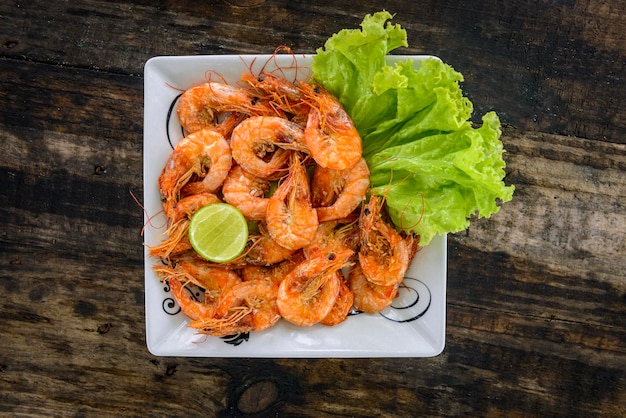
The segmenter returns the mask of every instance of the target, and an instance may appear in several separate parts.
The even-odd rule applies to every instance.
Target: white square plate
[[[159,281],[151,266],[158,262],[145,251],[145,298],[147,347],[152,354],[160,356],[215,357],[327,358],[350,357],[428,357],[441,354],[445,343],[446,299],[446,236],[438,236],[418,253],[406,275],[405,283],[391,307],[378,314],[354,314],[341,324],[331,327],[320,325],[305,328],[292,325],[283,320],[271,328],[261,332],[223,338],[202,336],[187,326],[189,322],[172,297],[167,286]],[[175,112],[177,99],[181,92],[212,77],[222,77],[227,82],[233,84],[239,81],[242,73],[252,70],[256,75],[266,63],[265,71],[271,71],[277,67],[283,69],[287,78],[309,78],[312,57],[307,55],[246,55],[242,56],[185,56],[152,58],[145,64],[144,153],[144,202],[146,213],[145,245],[154,245],[161,241],[166,218],[157,215],[162,209],[157,180],[173,146],[183,137]],[[416,65],[428,56],[393,56],[390,60],[413,59]]]

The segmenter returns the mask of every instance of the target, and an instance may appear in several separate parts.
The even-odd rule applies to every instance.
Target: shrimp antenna
[[[411,230],[421,223],[422,220],[424,216],[425,210],[425,199],[423,193],[420,192],[419,194],[421,198],[422,202],[422,210],[420,216],[417,221],[413,224],[407,227],[403,226],[403,217],[405,212],[407,208],[413,201],[413,199],[409,199],[403,208],[401,212],[400,220],[399,221],[400,223],[399,227],[403,230]]]
[[[249,64],[244,60],[243,56],[240,55],[239,58],[240,60],[247,69],[248,73],[254,76],[255,75],[253,69],[254,66],[256,62],[257,58],[255,55],[251,60]],[[265,64],[263,67],[264,68]]]
[[[180,92],[184,92],[185,90],[185,89],[177,87],[168,82],[166,82],[165,85],[170,88],[174,90],[176,90]]]
[[[266,67],[270,62],[274,62],[275,70],[272,71],[273,74],[275,72],[280,74],[283,78],[287,79],[285,72],[285,70],[294,69],[295,73],[293,80],[290,81],[294,82],[298,78],[297,75],[299,67],[297,62],[297,58],[296,56],[290,47],[283,45],[277,47],[271,57],[262,67],[261,72],[266,72]],[[288,65],[283,67],[278,64],[277,57],[280,52],[285,52],[292,57],[291,65]]]
[[[213,75],[217,76],[222,83],[227,84],[228,84],[224,76],[218,72],[214,70],[205,70],[205,79],[208,83],[213,81]]]
[[[149,225],[156,229],[159,229],[166,225],[164,225],[160,227],[158,227],[152,224],[153,219],[157,217],[159,214],[163,213],[163,210],[160,211],[151,216],[150,216],[145,208],[138,199],[133,192],[129,188],[129,193],[132,198],[135,202],[142,210],[147,220],[142,227],[141,231],[141,235],[143,236],[146,228]]]

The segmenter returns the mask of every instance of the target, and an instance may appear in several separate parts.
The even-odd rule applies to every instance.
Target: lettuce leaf
[[[370,168],[371,193],[385,196],[389,214],[398,229],[419,234],[421,247],[427,245],[435,235],[456,232],[466,229],[472,216],[488,217],[499,210],[500,204],[511,200],[515,187],[504,185],[505,167],[499,118],[493,111],[482,116],[482,126],[475,128],[470,120],[473,109],[472,103],[463,95],[459,84],[464,78],[450,66],[432,57],[416,66],[412,60],[388,60],[388,53],[401,46],[407,46],[406,30],[387,21],[394,17],[385,11],[365,16],[360,29],[345,29],[333,35],[317,53],[312,64],[313,78],[338,98],[352,118],[362,138],[364,156]]]
[[[483,125],[477,129],[467,127],[454,131],[430,135],[408,143],[388,148],[372,156],[368,161],[371,173],[372,193],[387,196],[388,211],[394,224],[400,229],[420,234],[420,245],[427,245],[435,235],[463,230],[469,226],[469,217],[477,212],[479,217],[488,217],[499,210],[498,201],[506,202],[512,199],[513,186],[506,187],[503,182],[505,164],[501,157],[503,148],[499,138],[501,134],[499,119],[493,111],[483,116]]]

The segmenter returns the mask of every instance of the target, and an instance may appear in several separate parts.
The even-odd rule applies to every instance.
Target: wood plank
[[[626,224],[626,180],[623,174],[626,167],[626,146],[620,144],[592,143],[576,138],[534,133],[522,134],[514,130],[507,130],[502,139],[509,152],[504,156],[508,161],[507,181],[516,185],[515,197],[512,202],[506,204],[500,212],[488,220],[476,220],[466,235],[458,234],[458,240],[469,247],[484,251],[498,251],[535,261],[549,273],[608,282],[620,291],[624,292],[623,267],[616,260],[626,249],[621,227]]]
[[[397,15],[395,20],[408,30],[410,48],[398,52],[438,55],[465,75],[464,90],[476,106],[476,119],[489,110],[497,110],[504,121],[524,131],[536,131],[620,143],[626,143],[626,80],[623,76],[626,22],[623,4],[591,0],[567,2],[525,0],[506,3],[504,8],[500,1],[490,0],[477,5],[450,1],[413,4],[391,3],[385,6]],[[17,6],[7,3],[0,5],[0,14],[5,17],[0,33],[4,42],[3,56],[67,66],[141,75],[146,60],[157,55],[272,53],[275,47],[285,45],[300,53],[313,53],[332,34],[343,28],[356,28],[365,14],[377,11],[381,8],[372,2],[355,4],[349,12],[336,5],[305,5],[258,2],[247,7],[236,2],[215,2],[205,3],[169,2],[156,6],[149,2],[105,2],[84,0],[69,3],[32,1]],[[63,36],[58,36],[56,28],[63,28]]]
[[[308,5],[237,0],[218,2],[83,1],[2,3],[0,79],[0,178],[4,181],[0,191],[0,287],[2,295],[0,330],[0,415],[45,416],[178,415],[207,416],[525,416],[626,416],[625,284],[623,271],[626,180],[624,57],[625,6],[596,0],[483,2],[479,5],[454,2],[389,3],[400,10],[396,20],[408,29],[412,52],[436,53],[467,75],[464,87],[476,105],[477,113],[496,108],[507,125],[504,130],[508,178],[517,188],[514,199],[489,220],[476,219],[468,232],[449,235],[447,346],[442,356],[426,359],[203,359],[154,357],[146,350],[143,295],[142,211],[129,193],[142,196],[143,61],[154,54],[271,52],[274,45],[286,44],[309,53],[338,28],[356,26],[364,14],[380,8],[369,1],[347,9],[336,1]]]
[[[71,411],[103,416],[121,409],[111,401],[123,402],[124,413],[140,413],[148,408],[155,413],[176,414],[194,407],[224,415],[229,411],[251,411],[263,404],[263,410],[308,416],[324,414],[407,416],[418,408],[423,414],[440,415],[454,414],[542,416],[542,411],[555,410],[565,403],[564,415],[584,413],[618,417],[624,396],[623,386],[625,369],[623,311],[618,280],[588,277],[591,270],[546,271],[544,264],[556,261],[539,257],[541,250],[520,252],[489,239],[490,232],[503,230],[513,234],[517,227],[513,221],[491,227],[489,222],[480,223],[468,233],[451,236],[449,270],[448,346],[442,356],[432,359],[366,360],[283,360],[237,361],[214,359],[161,359],[151,356],[144,347],[142,255],[140,234],[141,214],[129,199],[122,215],[131,216],[131,222],[112,226],[106,216],[91,218],[84,213],[37,207],[38,194],[27,194],[22,209],[14,208],[2,242],[6,249],[3,274],[5,322],[0,323],[0,334],[7,339],[2,352],[17,353],[2,359],[1,381],[13,388],[2,408],[15,413],[63,415]],[[508,132],[506,138],[519,144],[509,168],[529,167],[557,151],[571,156],[559,160],[577,162],[577,146],[587,142],[567,137],[538,141],[543,135]],[[620,167],[620,145],[606,144],[587,156],[590,166]],[[572,174],[558,179],[555,189],[576,190],[603,185]],[[76,168],[66,173],[76,184],[89,183],[94,176]],[[75,145],[77,141],[99,147],[97,139],[50,133]],[[17,154],[1,161],[15,172],[28,173],[28,165],[15,164]],[[521,184],[528,188],[545,187],[541,176],[527,175]],[[546,204],[531,194],[515,197],[523,200],[523,207]],[[116,201],[103,201],[103,211],[120,211]],[[95,151],[88,146],[75,155],[89,160]],[[540,222],[545,213],[530,210],[529,222]],[[552,243],[530,240],[528,244],[550,248]],[[619,259],[605,268],[609,273],[618,271]],[[209,397],[196,398],[209,387],[215,388]],[[154,406],[155,393],[168,399]],[[17,137],[31,133],[28,129],[15,129]],[[506,204],[496,217],[503,217],[511,207]],[[75,253],[81,245],[91,250],[82,254]],[[85,389],[95,394],[82,401]],[[20,352],[28,344],[34,351]],[[492,392],[494,397],[476,396]],[[609,148],[611,157],[602,159]]]

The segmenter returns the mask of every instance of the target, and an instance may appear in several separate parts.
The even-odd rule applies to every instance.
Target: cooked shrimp
[[[306,258],[310,258],[321,252],[329,253],[330,252],[345,248],[344,244],[340,236],[338,227],[339,223],[336,221],[328,221],[319,223],[314,236],[310,243],[303,247],[303,253]]]
[[[353,167],[360,159],[362,155],[362,149],[361,138],[351,119],[339,101],[320,86],[315,86],[302,82],[299,86],[305,97],[311,104],[304,135],[305,140],[312,157],[320,166],[333,169],[342,170]]]
[[[224,336],[253,331],[260,331],[273,325],[281,318],[276,301],[278,288],[273,282],[266,280],[252,280],[237,284],[224,291],[218,302],[212,318],[202,319],[190,322],[190,326],[210,335]]]
[[[313,239],[307,246],[303,247],[303,252],[306,258],[309,258],[320,252],[328,253],[342,249],[348,248],[355,252],[358,250],[360,234],[357,221],[352,221],[347,223],[337,220],[320,222]],[[346,221],[350,221],[348,218]]]
[[[232,269],[224,268],[220,266],[216,266],[210,263],[195,257],[184,257],[176,260],[176,271],[180,273],[180,276],[197,285],[205,290],[205,299],[214,301],[226,290],[242,281],[239,275]]]
[[[348,285],[354,296],[354,308],[360,311],[368,313],[376,313],[386,308],[392,304],[393,300],[397,294],[399,284],[387,285],[378,285],[368,280],[364,274],[361,265],[357,264],[349,271]]]
[[[341,226],[336,233],[336,235],[341,241],[343,246],[352,250],[357,254],[360,246],[360,231],[358,221],[351,221],[353,222],[348,222]],[[350,221],[350,218],[346,219]]]
[[[188,238],[186,231],[182,237],[169,251],[168,255],[160,258],[169,259],[173,257],[190,251],[194,251],[192,246]]]
[[[246,115],[268,114],[272,109],[257,100],[251,92],[245,89],[228,85],[224,83],[210,82],[197,85],[187,90],[181,95],[178,105],[177,112],[179,120],[187,135],[208,128],[217,131],[226,137],[230,134],[232,130],[241,119],[241,114]]]
[[[172,275],[168,279],[172,295],[179,305],[183,313],[191,319],[197,321],[207,320],[213,317],[216,307],[214,303],[208,302],[207,303],[196,300],[191,293],[187,290],[183,284],[176,276]]]
[[[278,291],[277,304],[281,315],[288,321],[299,326],[310,326],[321,321],[330,313],[338,297],[341,280],[340,269],[347,265],[352,254],[351,250],[345,249],[340,251],[326,254],[319,253],[297,265],[281,282]]]
[[[242,74],[242,80],[258,92],[271,96],[272,100],[279,103],[289,102],[294,103],[302,103],[302,95],[296,84],[284,78],[269,72],[260,72],[262,73],[256,76],[250,73],[246,73]]]
[[[306,145],[304,141],[304,132],[298,125],[280,117],[266,116],[259,116],[249,118],[240,123],[233,131],[231,138],[232,155],[236,162],[251,174],[262,177],[268,177],[273,175],[284,167],[289,157],[289,150],[307,151]]]
[[[271,265],[266,266],[246,265],[241,270],[241,276],[242,280],[247,281],[260,279],[269,280],[277,284],[281,282],[291,270],[304,260],[303,252],[297,252],[288,259]]]
[[[174,277],[186,283],[191,283],[205,290],[205,293],[213,300],[224,290],[242,281],[238,274],[234,270],[215,265],[197,257],[190,255],[183,255],[170,264],[158,264],[153,267],[154,271],[162,277],[167,278]]]
[[[320,222],[312,239],[303,249],[303,253],[306,258],[310,258],[316,254],[330,248],[336,242],[335,229],[337,226],[337,222],[331,221]]]
[[[284,248],[271,238],[262,224],[258,226],[260,230],[259,234],[251,235],[249,239],[248,244],[243,254],[230,262],[228,263],[237,266],[249,265],[262,266],[268,266],[286,260],[294,254],[295,250]]]
[[[166,216],[174,217],[174,208],[180,198],[181,190],[195,175],[203,178],[194,189],[194,193],[207,192],[213,192],[219,188],[231,168],[232,159],[229,145],[222,135],[209,129],[205,129],[189,135],[181,140],[175,147],[168,160],[159,178],[159,187],[163,200],[163,205]]]
[[[358,207],[365,198],[368,189],[370,184],[369,177],[369,170],[366,162],[362,157],[355,166],[349,169],[341,170],[330,169],[319,166],[315,169],[312,182],[312,202],[317,211],[319,222],[343,218],[347,216]]]
[[[167,259],[173,254],[179,254],[192,248],[187,236],[189,224],[192,215],[199,209],[209,204],[220,202],[220,199],[215,195],[211,193],[200,193],[200,194],[189,196],[182,199],[174,206],[170,224],[164,234],[168,237],[155,246],[148,246],[150,255],[159,257],[163,259]]]
[[[270,180],[266,178],[260,177],[249,173],[240,166],[235,166],[229,173],[224,182],[222,188],[223,197],[226,202],[238,208],[247,219],[256,221],[265,220],[268,198],[264,197],[270,188]]]
[[[369,281],[382,286],[389,286],[401,283],[410,264],[413,254],[413,246],[406,240],[391,226],[382,219],[381,212],[383,203],[379,201],[379,196],[371,196],[370,201],[363,211],[360,221],[361,239],[360,239],[359,262],[365,275]]]
[[[222,202],[215,194],[206,192],[196,194],[192,195],[183,198],[174,205],[173,212],[172,222],[177,222],[182,219],[189,218],[199,209],[210,204]]]
[[[344,280],[340,280],[340,284],[338,296],[329,314],[320,321],[323,325],[330,326],[336,325],[346,320],[348,315],[352,308],[354,300],[354,295]]]
[[[284,248],[295,250],[303,247],[309,244],[315,235],[318,225],[317,213],[311,204],[308,180],[305,169],[298,156],[294,155],[291,159],[288,177],[277,189],[269,200],[266,213],[267,229],[272,239]]]
[[[169,259],[171,255],[181,253],[192,248],[191,244],[188,239],[187,235],[189,224],[189,219],[183,218],[171,224],[164,233],[167,237],[157,245],[153,246],[147,246],[149,250],[150,255],[158,257],[162,259]]]
[[[271,104],[279,115],[283,114],[286,118],[303,126],[305,125],[309,107],[302,99],[302,95],[296,84],[274,74],[266,72],[263,72],[257,76],[249,73],[242,74],[242,80],[251,86],[254,90],[263,95],[267,96]]]

